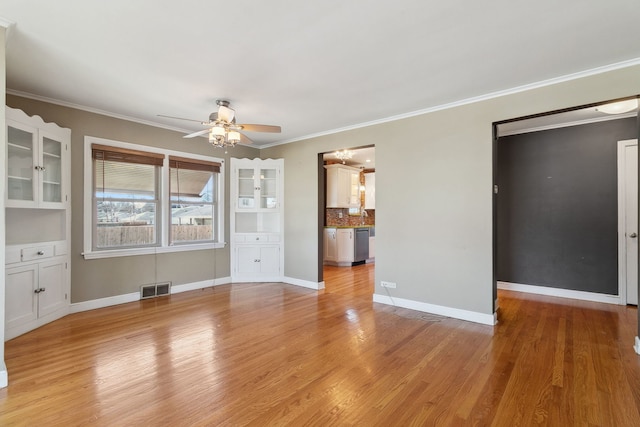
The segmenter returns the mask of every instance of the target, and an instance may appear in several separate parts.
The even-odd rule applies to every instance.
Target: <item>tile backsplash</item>
[[[359,215],[349,215],[349,209],[345,208],[327,208],[325,216],[325,225],[330,226],[355,226],[362,225],[364,220],[364,225],[375,225],[375,209],[370,209],[366,210],[367,215],[363,218]],[[342,218],[340,218],[340,214],[342,214]]]

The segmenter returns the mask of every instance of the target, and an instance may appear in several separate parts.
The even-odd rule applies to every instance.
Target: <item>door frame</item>
[[[625,147],[638,145],[638,139],[628,139],[626,140],[621,140],[617,142],[617,167],[618,173],[617,180],[618,202],[618,293],[620,305],[627,305],[626,262],[626,202],[625,198],[626,192]]]

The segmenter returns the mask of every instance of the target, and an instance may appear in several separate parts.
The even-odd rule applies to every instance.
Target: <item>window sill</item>
[[[181,252],[199,250],[206,250],[224,248],[226,244],[224,243],[205,243],[203,244],[189,244],[161,247],[156,247],[134,248],[112,250],[94,251],[88,251],[81,254],[85,260],[95,259],[120,257],[142,255],[149,255],[166,253]]]

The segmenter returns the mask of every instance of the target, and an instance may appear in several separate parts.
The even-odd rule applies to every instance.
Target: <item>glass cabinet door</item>
[[[34,201],[35,188],[34,187],[34,169],[35,133],[21,129],[12,126],[8,126],[7,139],[7,196],[9,200]]]
[[[255,209],[255,182],[254,169],[238,168],[238,181],[237,185],[238,191],[237,198],[238,196],[237,205],[238,209]]]
[[[277,188],[277,169],[260,169],[260,183],[259,187],[260,197],[260,208],[265,209],[273,209],[277,208],[278,199]]]
[[[61,159],[62,153],[62,142],[47,137],[43,137],[42,144],[43,165],[41,170],[42,174],[42,201],[53,203],[60,203],[62,199],[61,185],[62,181]]]

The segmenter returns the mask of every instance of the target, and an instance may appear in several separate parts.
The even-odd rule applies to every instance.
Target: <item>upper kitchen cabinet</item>
[[[327,195],[326,208],[360,208],[360,169],[339,164],[332,164],[330,165],[325,165],[326,170],[327,186],[326,197]]]
[[[71,130],[60,127],[54,123],[46,123],[38,116],[29,117],[21,110],[6,107],[7,142],[6,163],[7,178],[6,207],[29,208],[45,208],[64,209],[68,202],[69,179],[68,175],[69,147]]]
[[[375,209],[375,172],[364,173],[365,183],[365,202],[364,209]]]

